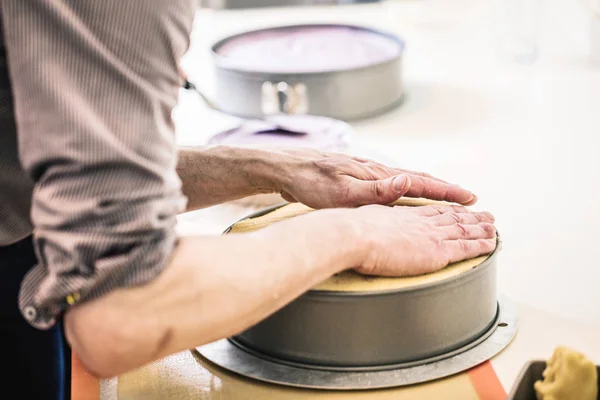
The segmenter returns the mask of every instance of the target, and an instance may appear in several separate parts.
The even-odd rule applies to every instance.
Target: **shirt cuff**
[[[134,208],[122,214],[133,219],[122,218],[123,223],[112,227],[111,231],[99,230],[39,231],[34,236],[34,245],[39,263],[29,271],[22,282],[19,300],[19,307],[23,316],[33,327],[44,330],[54,326],[68,307],[94,299],[115,289],[145,284],[158,276],[169,263],[174,249],[178,241],[175,231],[175,215],[161,221],[158,229],[139,229],[141,225],[148,225],[150,219],[144,211],[148,207]],[[128,230],[127,226],[138,229]]]

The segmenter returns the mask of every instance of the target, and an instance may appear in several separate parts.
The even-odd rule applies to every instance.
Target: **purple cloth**
[[[348,145],[347,141],[352,131],[351,127],[344,122],[324,117],[305,115],[299,116],[282,115],[267,118],[263,120],[251,120],[245,121],[237,127],[217,134],[210,139],[208,145],[255,145],[291,147],[309,147],[324,151],[344,151]]]

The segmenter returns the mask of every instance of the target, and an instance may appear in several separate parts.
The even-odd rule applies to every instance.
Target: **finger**
[[[373,169],[380,173],[382,172],[388,175],[394,175],[405,174],[423,177],[439,181],[440,182],[449,183],[441,179],[433,176],[427,173],[399,168],[390,166],[374,160],[362,157],[351,157],[351,159],[362,164],[366,164]]]
[[[342,202],[349,206],[359,206],[371,204],[389,204],[397,200],[405,194],[410,189],[411,179],[406,175],[399,175],[394,177],[378,180],[362,180],[349,177],[346,199]]]
[[[353,157],[352,160],[360,163],[362,170],[362,174],[357,171],[358,174],[364,176],[356,176],[357,178],[370,179],[381,179],[402,174],[406,174],[410,177],[414,176],[417,179],[427,179],[451,186],[457,187],[457,186],[424,172],[415,171],[392,167],[383,164],[376,161],[359,157]]]
[[[486,239],[466,240],[462,239],[458,240],[452,240],[444,241],[443,245],[448,255],[448,259],[450,263],[453,263],[473,258],[493,252],[496,246],[496,238],[491,239]]]
[[[283,199],[288,202],[293,203],[297,202],[297,200],[292,196],[288,193],[283,191],[280,194]]]
[[[457,203],[465,205],[472,205],[477,201],[477,197],[471,192],[458,186],[419,176],[411,176],[411,188],[406,194],[407,197],[427,198],[433,200],[438,200]]]
[[[450,183],[437,177],[431,175],[427,173],[416,171],[401,169],[394,169],[398,172],[402,173],[406,173],[410,175],[413,175],[434,180],[444,183],[448,183],[449,184]]]
[[[395,175],[400,174],[406,174],[434,180],[444,183],[448,183],[448,182],[424,172],[417,171],[400,168],[388,166],[373,160],[366,160],[363,161],[378,167],[391,173]]]
[[[380,177],[393,175],[406,174],[424,178],[426,178],[444,183],[449,183],[441,179],[433,176],[427,173],[416,171],[393,167],[381,163],[376,161],[360,158],[354,158],[354,160],[364,164],[380,176]]]
[[[362,163],[377,163],[374,160],[365,158],[363,157],[351,157],[352,160]]]
[[[448,212],[431,217],[434,222],[437,226],[445,226],[452,225],[457,223],[470,225],[477,224],[483,222],[494,223],[494,218],[492,214],[488,212],[475,212],[471,213],[467,212],[459,213],[452,212]]]
[[[457,223],[457,224],[446,226],[442,226],[439,228],[442,233],[442,235],[445,240],[455,240],[462,239],[469,240],[494,238],[496,234],[494,226],[489,223],[481,223],[473,225],[466,225]]]
[[[416,207],[415,208],[416,213],[421,216],[431,217],[448,213],[471,213],[474,212],[465,207],[456,205],[429,205]]]

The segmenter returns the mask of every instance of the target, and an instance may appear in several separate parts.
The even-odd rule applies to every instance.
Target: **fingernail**
[[[408,183],[408,179],[406,175],[399,175],[393,179],[393,189],[399,192],[405,191],[404,190]]]
[[[466,204],[471,205],[475,204],[478,200],[477,196],[474,193],[471,198]]]

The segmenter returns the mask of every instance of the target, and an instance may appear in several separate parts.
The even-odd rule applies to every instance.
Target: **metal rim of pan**
[[[390,389],[427,382],[458,374],[492,358],[508,346],[514,338],[518,329],[518,321],[515,307],[506,297],[500,296],[498,302],[500,311],[498,319],[499,323],[491,328],[492,333],[476,345],[456,354],[425,364],[394,369],[370,371],[337,371],[313,369],[283,364],[245,351],[226,338],[191,350],[192,354],[204,363],[208,362],[235,374],[255,380],[274,384],[299,388],[339,391]]]
[[[473,349],[491,337],[496,330],[501,322],[501,314],[500,305],[498,304],[496,313],[494,318],[490,323],[488,327],[475,338],[469,342],[453,350],[422,359],[397,363],[380,365],[352,366],[336,366],[312,363],[307,363],[281,358],[267,354],[253,348],[251,344],[246,345],[236,337],[226,339],[241,350],[254,356],[273,362],[293,367],[320,371],[343,372],[372,372],[398,370],[439,362]]]

